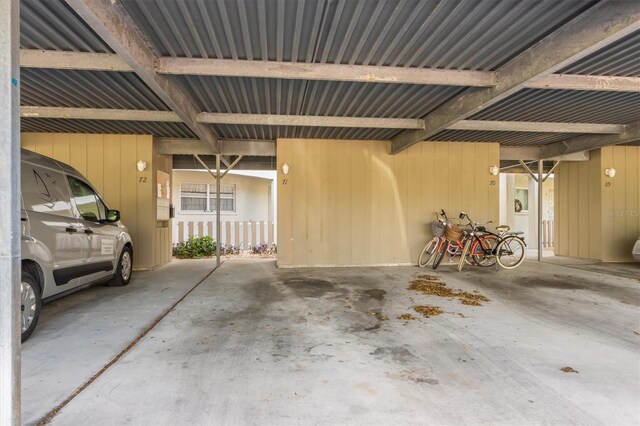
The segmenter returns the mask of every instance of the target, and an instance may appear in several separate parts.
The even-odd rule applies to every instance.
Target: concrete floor
[[[177,262],[156,271],[135,272],[129,286],[118,288],[99,285],[86,289],[45,305],[34,335],[22,347],[22,358],[23,422],[29,424],[36,423],[51,410],[63,401],[125,348],[150,325],[167,312],[170,307],[213,270],[215,264],[211,260],[199,261]]]
[[[515,271],[477,270],[471,267],[461,273],[442,267],[441,276],[450,287],[480,292],[492,300],[482,307],[463,306],[458,301],[423,295],[405,289],[414,273],[431,272],[413,267],[303,269],[277,270],[273,261],[255,260],[228,261],[190,294],[127,353],[70,402],[53,420],[52,424],[439,424],[487,423],[640,424],[640,284],[638,280],[528,261]],[[43,361],[51,351],[59,358],[38,371],[40,386],[46,389],[75,368],[73,361],[65,360],[66,346],[57,344],[52,331],[34,336],[34,343],[25,345],[24,358]],[[395,318],[420,303],[443,307],[444,315],[405,322]],[[121,347],[87,345],[82,350],[85,358],[110,350],[114,356]],[[122,324],[101,333],[130,335],[117,309],[107,318]],[[71,343],[69,328],[56,333]],[[562,367],[573,367],[578,373],[563,373]],[[374,317],[372,311],[389,317],[386,321]],[[26,391],[27,405],[37,402]],[[161,288],[148,282],[146,292]],[[100,294],[118,289],[95,288]],[[163,268],[171,272],[183,262]],[[43,407],[50,403],[39,398],[37,403]],[[108,303],[99,314],[107,317]],[[81,308],[69,305],[69,312]]]
[[[592,260],[586,260],[557,256],[551,256],[553,257],[544,258],[543,262],[582,270],[586,271],[597,272],[623,277],[635,279],[640,281],[640,262],[626,262],[622,263],[608,262],[603,262]]]

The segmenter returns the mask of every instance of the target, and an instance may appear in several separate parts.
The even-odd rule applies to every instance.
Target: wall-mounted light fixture
[[[141,172],[145,170],[147,166],[147,163],[144,161],[143,160],[139,160],[136,164],[137,166],[137,170]]]
[[[284,163],[281,168],[284,175],[287,175],[289,173],[290,167],[287,163]]]
[[[494,165],[489,168],[489,171],[491,175],[496,176],[498,175],[500,170],[499,167]]]
[[[606,169],[605,170],[605,175],[610,178],[614,178],[615,174],[616,174],[616,170],[613,168],[608,168]]]

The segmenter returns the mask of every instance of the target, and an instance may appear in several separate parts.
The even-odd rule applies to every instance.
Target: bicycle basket
[[[445,234],[447,239],[450,241],[458,241],[462,238],[463,232],[463,228],[457,225],[453,225],[451,226],[447,226],[445,230]]]
[[[435,221],[431,223],[431,231],[434,237],[442,237],[445,233],[445,228],[446,228],[445,224],[439,221]]]

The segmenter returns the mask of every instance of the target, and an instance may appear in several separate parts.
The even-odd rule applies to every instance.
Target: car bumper
[[[635,244],[632,252],[633,256],[636,261],[640,262],[640,238]]]

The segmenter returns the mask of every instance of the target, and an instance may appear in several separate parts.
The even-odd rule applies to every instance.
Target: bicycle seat
[[[482,232],[486,232],[486,227],[482,226],[478,226],[476,229],[478,230],[476,231]]]
[[[506,232],[510,230],[510,227],[506,225],[501,225],[495,228],[499,232]]]

